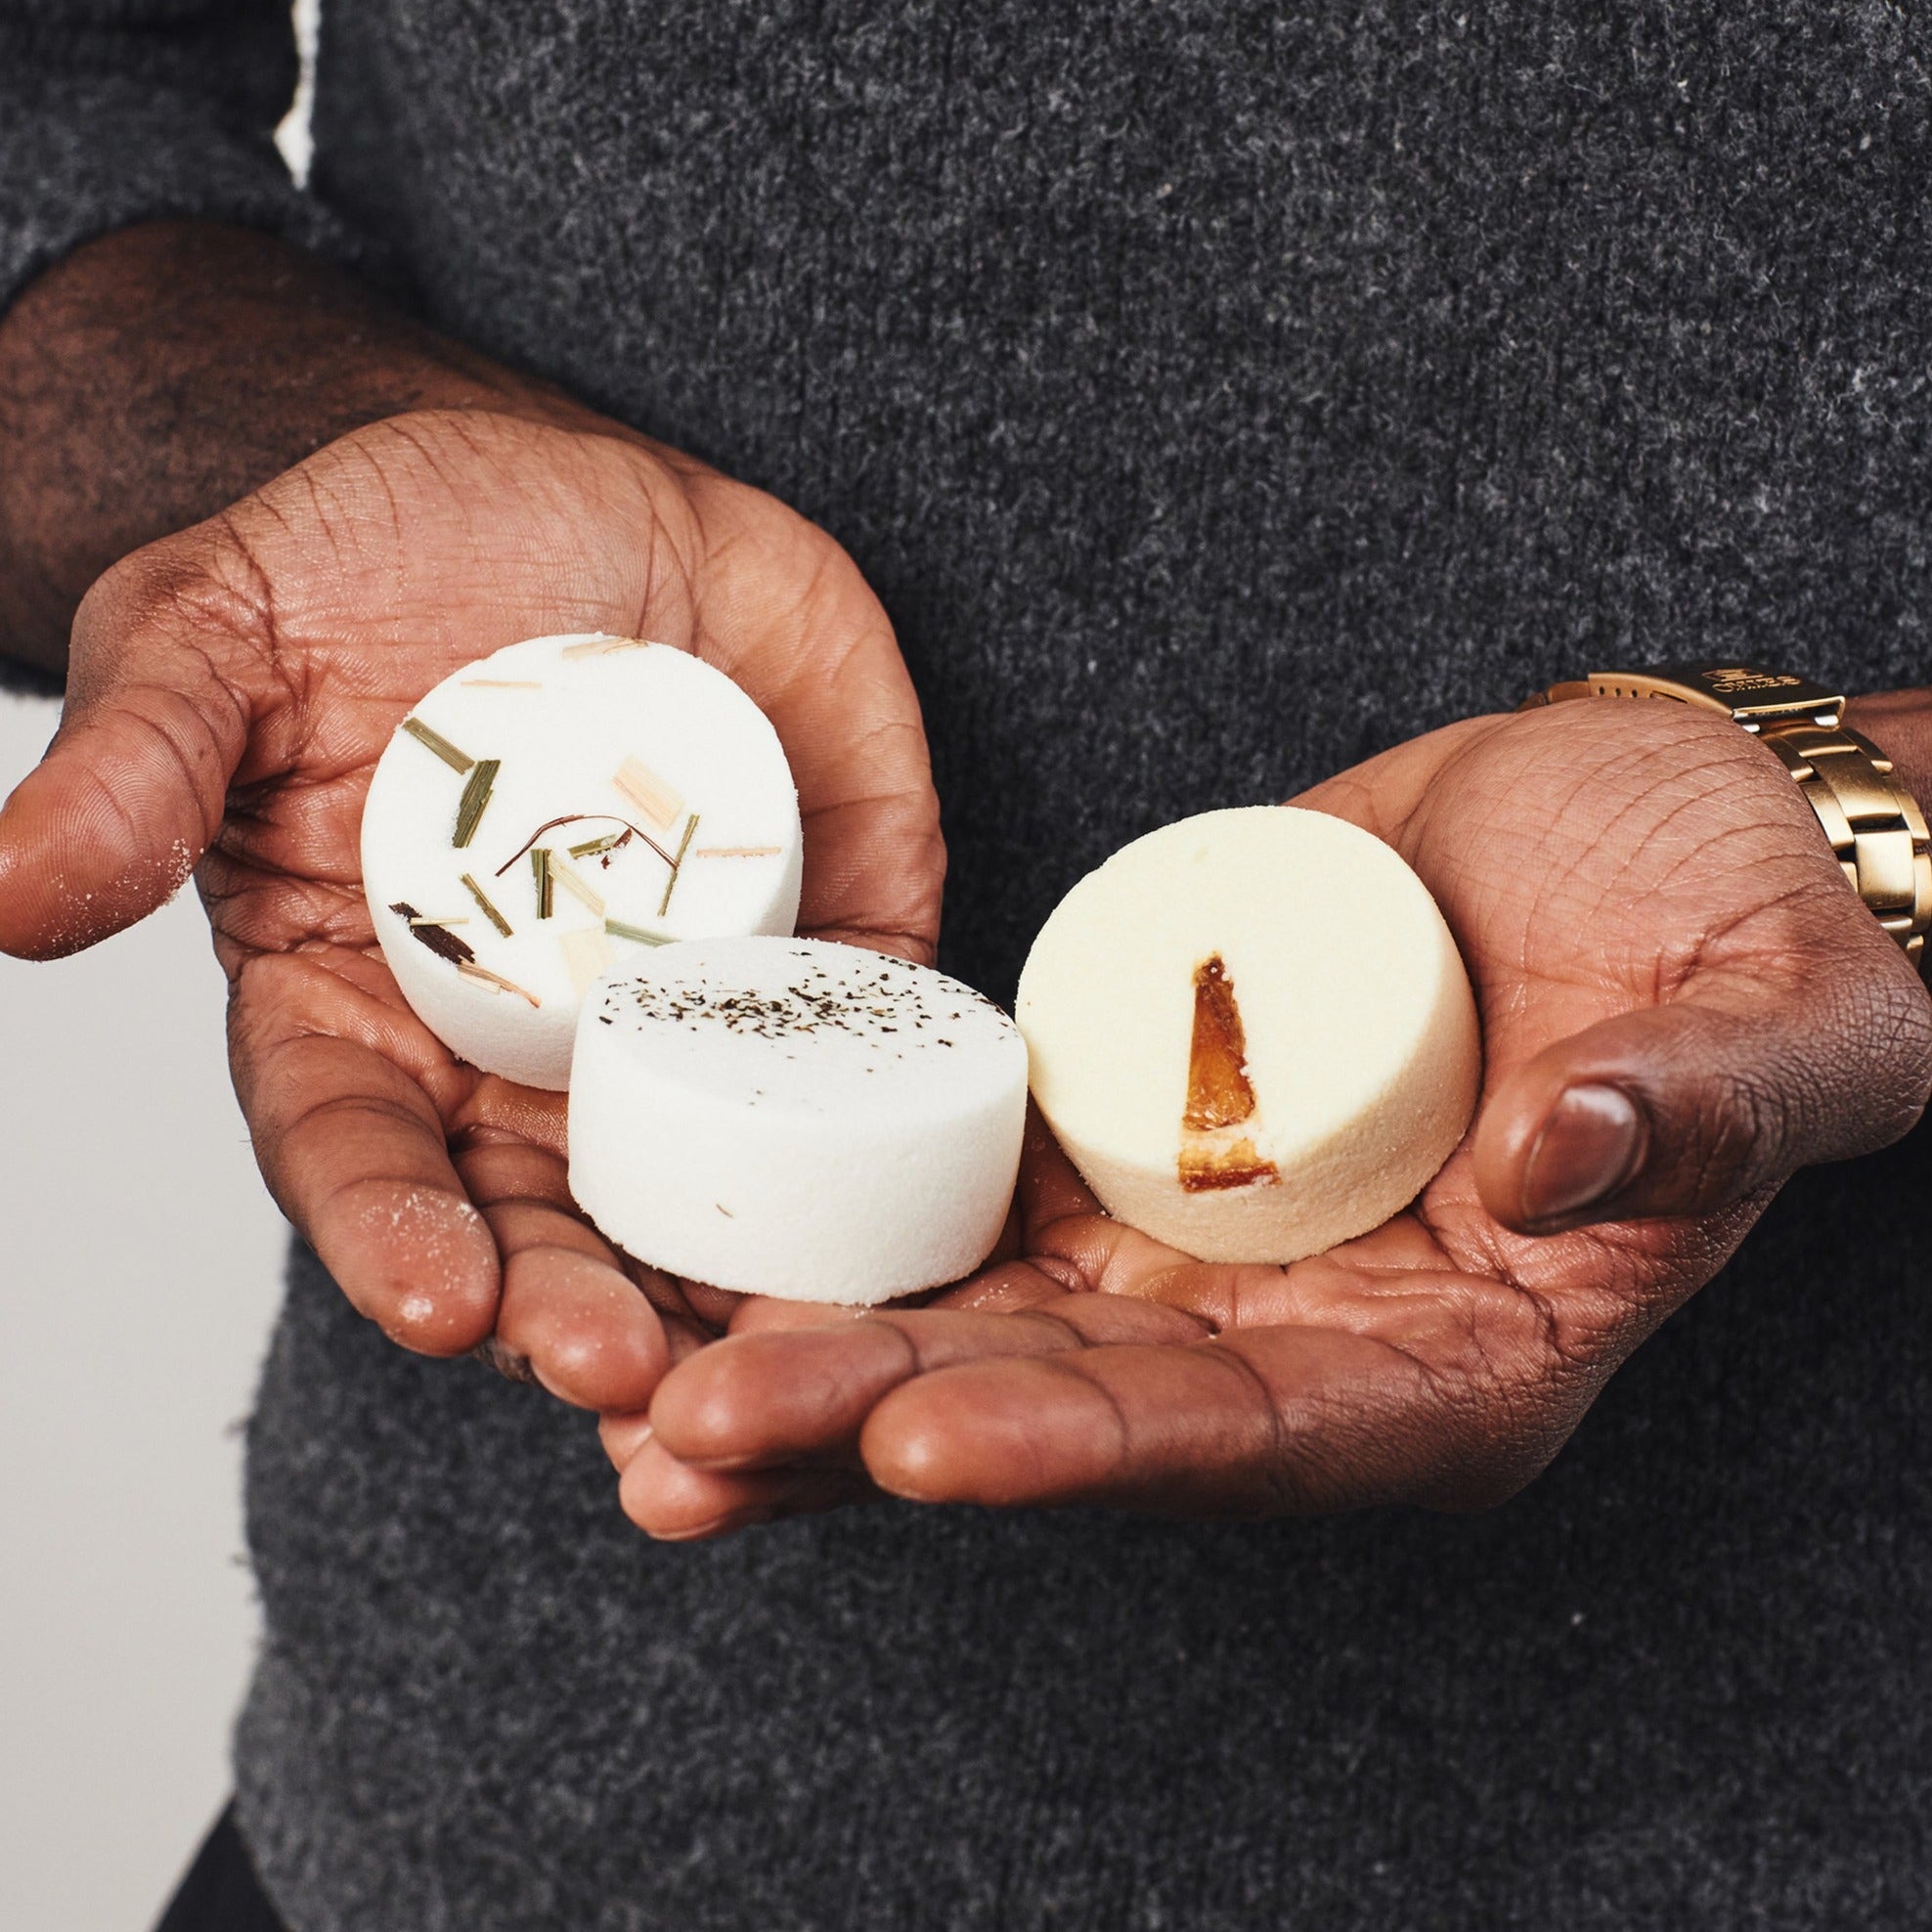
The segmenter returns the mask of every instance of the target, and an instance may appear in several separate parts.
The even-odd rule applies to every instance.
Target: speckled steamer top
[[[963,1098],[1009,1076],[1015,1058],[1024,1061],[1025,1046],[1009,1017],[978,991],[937,973],[856,948],[823,942],[738,938],[692,942],[657,951],[646,971],[606,980],[596,993],[595,1023],[631,1036],[657,1076],[687,1078],[711,1091],[739,1087],[747,1104],[786,1104],[831,1115],[847,1104],[852,1076],[930,1098],[938,1089],[956,1088]],[[863,1104],[877,1107],[889,1094],[872,1088]]]

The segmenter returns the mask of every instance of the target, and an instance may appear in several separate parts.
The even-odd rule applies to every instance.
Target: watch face
[[[1795,674],[1740,663],[1695,663],[1657,667],[1647,675],[1657,680],[1678,682],[1704,694],[1730,712],[1754,716],[1772,713],[1811,716],[1820,712],[1835,712],[1843,705],[1842,695]]]

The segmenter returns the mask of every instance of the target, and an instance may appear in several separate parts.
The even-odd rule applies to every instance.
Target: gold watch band
[[[1920,805],[1895,777],[1892,763],[1870,742],[1842,724],[1844,697],[1795,675],[1740,665],[1699,664],[1605,673],[1559,684],[1525,701],[1523,708],[1592,696],[1666,699],[1719,712],[1761,739],[1791,774],[1818,818],[1849,884],[1914,962],[1922,961],[1926,931],[1932,927],[1932,843]]]

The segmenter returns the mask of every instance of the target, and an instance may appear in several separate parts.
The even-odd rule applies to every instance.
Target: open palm
[[[1846,886],[1811,813],[1780,768],[1733,725],[1674,706],[1599,703],[1472,722],[1395,749],[1296,801],[1351,818],[1400,850],[1439,900],[1475,981],[1487,1044],[1483,1099],[1471,1133],[1412,1208],[1370,1235],[1290,1267],[1201,1264],[1106,1217],[1038,1121],[1025,1161],[1015,1251],[927,1307],[840,1319],[749,1307],[730,1339],[672,1371],[642,1421],[613,1416],[603,1426],[631,1515],[656,1533],[682,1537],[875,1493],[993,1505],[1090,1503],[1194,1515],[1301,1513],[1395,1499],[1456,1509],[1506,1497],[1547,1463],[1618,1363],[1729,1256],[1783,1178],[1800,1165],[1882,1146],[1912,1124],[1932,1083],[1932,1010],[1914,974]]]
[[[944,859],[918,708],[884,613],[835,543],[770,499],[620,430],[468,411],[400,417],[343,438],[212,521],[134,554],[94,588],[76,618],[67,707],[59,738],[0,814],[0,945],[34,958],[73,951],[141,917],[197,872],[231,992],[231,1060],[264,1172],[277,1197],[360,1309],[413,1348],[451,1354],[494,1339],[562,1394],[596,1407],[646,1398],[688,1305],[674,1286],[621,1262],[571,1208],[564,1181],[562,1097],[517,1086],[458,1062],[412,1015],[379,958],[358,873],[360,810],[374,764],[406,711],[454,669],[526,636],[578,630],[647,636],[695,652],[730,675],[768,714],[794,766],[806,834],[803,929],[925,959],[936,938]],[[674,1321],[668,1337],[639,1286]]]

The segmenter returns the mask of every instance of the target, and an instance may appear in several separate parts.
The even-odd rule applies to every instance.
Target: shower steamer
[[[660,643],[595,635],[542,637],[511,645],[447,678],[402,722],[375,768],[362,820],[362,867],[372,917],[386,960],[411,1007],[454,1052],[477,1067],[537,1087],[565,1089],[581,999],[598,976],[672,941],[721,934],[791,934],[802,883],[802,834],[796,791],[778,737],[757,705],[725,676],[688,653]]]
[[[1061,1143],[1111,1215],[1194,1256],[1211,1261],[1287,1263],[1376,1228],[1415,1197],[1459,1143],[1472,1115],[1480,1075],[1479,1028],[1468,980],[1452,937],[1427,889],[1391,848],[1355,826],[1323,813],[1273,806],[1212,812],[1172,824],[1129,844],[1072,889],[1037,937],[1021,979],[1016,1016],[1030,1049],[1032,1094]]]
[[[638,1259],[711,1286],[794,1299],[864,1305],[964,1277],[994,1245],[1013,1198],[1025,1117],[1028,1055],[1013,1022],[977,992],[935,972],[854,947],[816,941],[733,938],[690,942],[655,954],[646,973],[614,975],[595,988],[581,1019],[569,1107],[570,1189],[604,1235]]]

